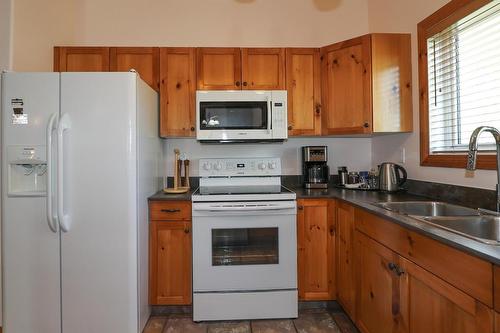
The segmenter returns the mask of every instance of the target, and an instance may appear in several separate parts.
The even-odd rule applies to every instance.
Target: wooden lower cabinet
[[[297,227],[298,241],[298,278],[299,300],[333,300],[335,297],[335,201],[327,199],[306,199],[298,201]]]
[[[449,332],[460,333],[492,333],[494,328],[494,312],[484,304],[457,288],[360,232],[356,231],[355,235],[357,278],[356,324],[363,333],[403,332],[420,333],[445,333]]]
[[[337,202],[336,207],[337,238],[336,241],[336,280],[337,300],[349,316],[355,320],[355,291],[354,268],[354,208],[343,202]]]
[[[192,275],[191,271],[192,263],[192,241],[190,216],[183,214],[173,215],[171,220],[161,220],[162,216],[154,212],[163,210],[166,212],[176,210],[182,211],[188,202],[150,202],[150,244],[149,265],[150,271],[149,292],[150,304],[155,305],[186,305],[191,304],[192,294]]]
[[[359,329],[364,333],[388,333],[405,332],[405,324],[403,315],[401,313],[401,295],[402,291],[399,277],[391,268],[398,264],[398,255],[360,232],[356,232],[355,237],[355,243],[357,274],[357,286],[356,323]]]
[[[493,319],[494,315],[493,310],[480,302],[415,264],[403,258],[400,258],[401,276],[401,288],[402,292],[401,299],[402,310],[406,313],[408,325],[406,332],[417,333],[439,332],[468,333],[492,333],[494,328]]]

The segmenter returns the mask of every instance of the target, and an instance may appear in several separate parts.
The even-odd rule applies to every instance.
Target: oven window
[[[218,130],[225,129],[229,130],[250,129],[267,129],[268,125],[267,113],[268,103],[264,101],[264,102],[255,101],[253,102],[200,102],[200,129],[205,130]]]
[[[212,229],[212,265],[217,266],[275,264],[279,264],[278,245],[278,227],[271,228],[252,228],[218,229]]]

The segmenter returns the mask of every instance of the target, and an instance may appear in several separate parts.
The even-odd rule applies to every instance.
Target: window
[[[420,54],[419,69],[421,87],[421,165],[453,167],[464,167],[470,136],[477,126],[487,125],[500,128],[500,0],[490,1],[478,0],[466,2],[454,0],[419,24],[419,50]],[[495,148],[493,137],[485,135],[480,138],[480,149],[485,152],[480,157],[478,166],[482,168],[493,168],[495,164],[495,157],[488,153]]]

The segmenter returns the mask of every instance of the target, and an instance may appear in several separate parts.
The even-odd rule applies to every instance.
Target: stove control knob
[[[206,162],[203,164],[203,169],[207,170],[207,171],[212,169],[212,165],[210,163]]]
[[[269,169],[275,169],[276,167],[276,162],[269,162],[268,165]]]
[[[260,170],[265,170],[267,166],[265,163],[260,163],[259,162],[258,167]]]
[[[219,163],[214,164],[214,169],[217,170],[221,170],[223,166],[221,162],[217,162]]]

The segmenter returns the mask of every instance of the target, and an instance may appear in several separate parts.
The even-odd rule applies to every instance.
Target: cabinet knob
[[[318,116],[321,112],[321,105],[319,104],[317,104],[315,108],[315,111],[317,115],[318,113]]]
[[[243,82],[243,86],[247,86],[249,84],[246,82],[247,81]]]
[[[190,233],[190,228],[188,227],[187,226],[184,230],[185,233],[188,234]]]
[[[292,130],[293,129],[292,125],[289,125],[288,128],[288,130]]]
[[[191,131],[195,131],[195,127],[193,125],[190,129]]]
[[[298,211],[299,210],[303,210],[305,208],[302,206],[297,206]]]
[[[363,125],[363,127],[368,128],[369,128],[370,124],[367,122],[366,121]]]
[[[236,81],[235,84],[238,88],[241,84],[240,81]]]

